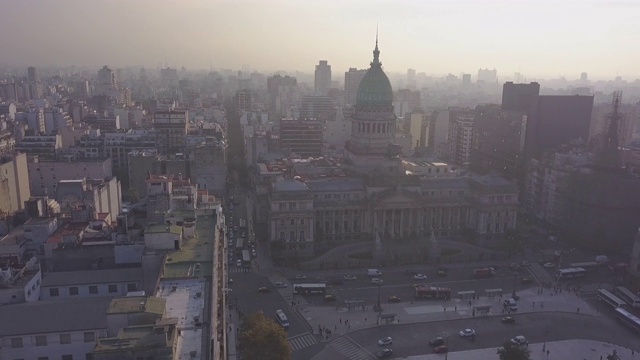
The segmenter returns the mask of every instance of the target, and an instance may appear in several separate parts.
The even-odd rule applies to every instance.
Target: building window
[[[70,287],[69,290],[69,295],[77,295],[79,294],[78,287]]]
[[[70,344],[71,342],[71,335],[69,334],[60,334],[60,343],[63,344]]]
[[[93,332],[84,332],[84,342],[94,342],[95,340],[95,333]]]
[[[11,347],[14,348],[22,348],[23,346],[23,341],[21,337],[13,337],[15,338],[11,338]]]
[[[304,231],[300,231],[300,241],[305,241],[305,233]]]
[[[50,288],[49,291],[49,293],[51,297],[55,297],[59,296],[59,289],[57,288]]]
[[[296,224],[296,220],[295,219],[291,219],[290,222],[291,225],[295,225]]]
[[[89,294],[97,294],[98,292],[98,287],[96,285],[92,285],[90,286],[89,287]]]
[[[290,231],[290,241],[295,241],[295,231]]]
[[[47,356],[43,357],[38,357],[37,360],[49,360],[49,357],[45,357]]]
[[[137,284],[135,283],[128,283],[127,286],[127,291],[130,292],[137,291]]]
[[[305,224],[305,220],[304,219],[300,219],[300,225],[304,225]]]
[[[279,239],[280,241],[284,241],[285,237],[285,235],[284,231],[280,231],[280,235]]]
[[[62,360],[73,360],[73,355],[62,355]]]
[[[117,285],[115,284],[111,284],[109,285],[108,286],[108,292],[111,293],[117,293],[118,289],[117,290]]]
[[[284,226],[285,224],[285,220],[281,220],[280,223],[281,226]]]
[[[47,344],[47,337],[44,335],[38,335],[40,336],[35,336],[35,342],[36,346],[46,346]]]

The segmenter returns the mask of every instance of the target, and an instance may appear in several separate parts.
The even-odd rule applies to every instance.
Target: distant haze
[[[578,78],[584,70],[590,78],[622,76],[628,79],[640,74],[640,1],[506,0],[444,0],[438,1],[416,0],[256,0],[252,1],[180,0],[53,0],[49,1],[3,0],[0,4],[0,63],[9,65],[62,66],[108,65],[115,67],[142,65],[153,68],[165,65],[192,70],[206,68],[255,69],[260,71],[293,70],[311,72],[320,59],[328,60],[335,78],[340,78],[349,67],[366,68],[371,58],[378,23],[381,57],[385,71],[405,72],[409,67],[428,74],[469,73],[475,78],[478,68],[498,68],[498,74],[510,77],[517,71],[531,77],[565,76],[570,79]]]

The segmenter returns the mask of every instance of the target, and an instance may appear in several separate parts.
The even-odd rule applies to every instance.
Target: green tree
[[[498,349],[497,352],[500,360],[530,360],[530,352],[525,348],[508,341],[503,344],[503,347]]]
[[[292,358],[291,353],[291,348],[287,340],[287,335],[284,329],[273,320],[269,318],[265,317],[264,313],[260,311],[252,314],[244,318],[240,336],[240,341],[242,356],[244,360],[289,360]]]

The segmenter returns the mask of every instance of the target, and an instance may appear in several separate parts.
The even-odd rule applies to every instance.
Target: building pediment
[[[422,197],[419,193],[415,193],[400,189],[401,190],[392,189],[392,191],[382,193],[376,196],[373,200],[373,206],[380,208],[404,208],[422,205],[423,201]]]

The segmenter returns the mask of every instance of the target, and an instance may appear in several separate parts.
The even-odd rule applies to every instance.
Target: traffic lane
[[[276,310],[280,309],[284,311],[290,323],[287,337],[298,335],[309,331],[307,324],[296,314],[292,310],[289,302],[285,300],[267,278],[253,272],[232,274],[234,282],[231,287],[232,291],[229,296],[228,301],[235,303],[237,297],[237,308],[247,315],[262,310],[266,317],[274,319]],[[271,293],[259,293],[258,290],[260,286],[265,286],[271,289]]]
[[[487,289],[503,289],[503,296],[511,294],[513,290],[513,277],[495,278],[470,280],[448,281],[429,283],[415,282],[418,284],[450,288],[452,291],[452,298],[456,297],[458,291],[476,291],[476,294],[484,296]],[[377,300],[378,286],[368,283],[359,283],[349,282],[342,285],[332,286],[327,289],[327,293],[337,295],[340,300],[367,300],[373,297]],[[398,284],[391,284],[386,281],[380,288],[381,301],[385,301],[390,296],[394,295],[400,297],[404,302],[413,299],[414,289],[410,286],[414,283]],[[526,289],[531,288],[532,284],[522,284],[521,281],[516,281],[516,292]]]
[[[427,344],[430,339],[439,336],[444,338],[450,351],[460,351],[501,346],[504,342],[515,336],[524,335],[530,343],[541,343],[547,341],[556,341],[574,339],[590,339],[618,344],[632,348],[639,348],[635,335],[624,327],[608,317],[597,317],[564,313],[539,313],[531,314],[515,315],[516,323],[512,324],[502,324],[499,316],[470,318],[466,319],[403,325],[385,325],[350,333],[349,337],[370,352],[374,353],[380,349],[376,341],[390,335],[393,339],[394,356],[403,357],[432,353],[432,348]],[[459,336],[458,332],[466,328],[473,328],[477,333],[474,341]],[[594,331],[594,329],[607,329],[607,331]]]

